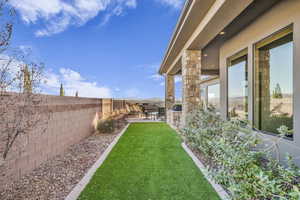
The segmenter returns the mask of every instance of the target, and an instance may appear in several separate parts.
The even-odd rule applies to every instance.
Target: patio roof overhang
[[[224,42],[254,20],[258,16],[268,9],[280,0],[268,0],[268,1],[252,0],[187,0],[180,17],[170,42],[159,70],[159,74],[163,74],[167,73],[173,75],[180,74],[181,68],[181,58],[184,50],[196,50],[211,51],[216,54],[213,59],[218,59],[218,54],[217,56],[218,49]],[[218,63],[214,65],[206,64],[202,66],[202,74],[209,75],[218,75],[219,71]],[[224,31],[227,35],[222,36],[219,34]],[[209,59],[203,57],[201,59]]]

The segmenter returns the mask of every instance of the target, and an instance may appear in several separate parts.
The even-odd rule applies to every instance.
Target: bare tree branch
[[[13,31],[13,24],[10,17],[14,15],[14,10],[7,6],[7,0],[0,0],[0,155],[0,167],[14,147],[17,147],[18,139],[21,135],[25,135],[35,130],[35,132],[43,133],[46,129],[50,114],[49,110],[45,110],[46,104],[46,97],[40,94],[40,87],[42,80],[44,80],[43,74],[44,64],[28,61],[29,55],[25,55],[25,53],[20,51],[14,51],[10,46],[10,42]],[[22,151],[20,148],[18,151]]]

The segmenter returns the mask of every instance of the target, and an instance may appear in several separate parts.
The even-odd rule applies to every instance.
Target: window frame
[[[252,126],[254,130],[267,135],[271,135],[279,138],[278,133],[268,132],[270,131],[260,130],[260,129],[255,126],[257,126],[257,122],[256,115],[257,109],[255,105],[256,105],[257,99],[257,88],[256,84],[257,78],[257,70],[259,66],[259,49],[277,40],[279,40],[288,35],[292,33],[293,35],[293,41],[292,41],[294,44],[294,29],[293,24],[291,24],[275,32],[260,40],[252,45],[253,53],[253,62],[252,67],[253,79],[251,85],[252,83],[252,105],[253,103],[252,110],[252,116],[251,120],[252,122]],[[294,87],[294,83],[293,81],[292,91],[292,95],[293,95],[292,99],[293,121],[293,126],[294,124],[295,120],[294,114],[295,116],[295,107],[294,96],[295,92]],[[282,138],[293,141],[294,140],[294,136],[290,137],[285,136]],[[293,51],[293,62],[295,56],[294,52],[294,48]],[[295,66],[294,62],[293,63],[293,72]],[[292,79],[294,78],[293,76]]]
[[[201,81],[200,86],[201,88],[205,89],[205,109],[207,108],[208,102],[208,86],[215,85],[215,84],[219,84],[221,86],[221,84],[220,77],[218,76],[214,76],[208,79],[205,79]],[[220,89],[220,94],[218,95],[221,95],[221,88]]]
[[[249,82],[249,68],[249,58],[248,47],[245,48],[232,55],[228,57],[227,56],[226,63],[226,118],[229,119],[230,119],[229,110],[229,68],[232,67],[231,62],[238,59],[243,57],[245,56],[247,57],[246,64],[247,75],[248,87],[248,96],[246,96],[247,101],[248,99],[250,90],[249,89],[249,84],[252,84],[250,83]],[[248,101],[247,113],[248,111],[248,115],[249,117],[249,111],[248,106],[249,108],[249,103]],[[242,120],[248,120],[248,117],[245,119],[239,119]]]
[[[209,98],[208,96],[209,92],[209,88],[210,86],[214,86],[218,85],[219,87],[219,106],[218,110],[220,110],[217,112],[221,112],[221,97],[220,99],[221,93],[221,86],[220,81],[215,81],[217,82],[213,82],[211,83],[206,85],[206,92],[207,98],[206,96],[207,102],[207,108],[209,105]]]

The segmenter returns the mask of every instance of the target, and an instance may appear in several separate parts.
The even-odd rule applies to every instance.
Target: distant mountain
[[[164,100],[160,98],[148,98],[146,99],[125,99],[128,101],[132,103],[138,103],[140,104],[145,103],[152,104],[156,105],[160,107],[164,107]]]

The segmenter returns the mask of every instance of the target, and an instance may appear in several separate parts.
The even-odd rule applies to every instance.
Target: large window
[[[220,110],[220,84],[213,84],[215,85],[210,85],[207,87],[208,93],[208,106],[212,106],[217,109],[216,110],[218,113]]]
[[[289,27],[256,44],[255,49],[255,89],[254,112],[254,123],[256,128],[263,131],[274,133],[278,133],[277,129],[282,125],[284,125],[293,130],[293,37],[292,28]]]
[[[228,69],[227,73],[228,77],[228,117],[231,118],[236,118],[241,119],[243,120],[248,118],[248,86],[247,59],[247,50],[245,50],[228,59]]]

